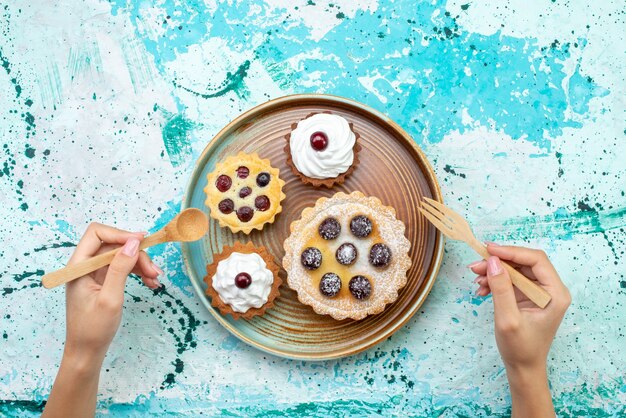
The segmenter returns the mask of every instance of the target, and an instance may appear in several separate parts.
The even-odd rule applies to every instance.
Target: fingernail
[[[487,267],[487,271],[489,276],[495,276],[500,275],[503,271],[503,269],[500,261],[498,257],[494,256],[492,256],[487,260],[488,264]]]
[[[137,254],[140,241],[136,238],[130,237],[126,242],[122,248],[122,253],[127,256],[132,257],[136,256]]]
[[[484,260],[478,260],[480,261],[476,261],[471,263],[467,265],[467,268],[471,268],[470,269],[477,266],[481,264]]]
[[[500,245],[494,242],[489,241],[485,241],[485,244],[488,246],[492,246],[499,247]]]
[[[481,279],[480,277],[476,277],[473,282],[476,283],[478,283]]]
[[[144,237],[149,233],[146,231],[139,231],[141,232],[136,232],[136,234],[139,234],[144,236]]]
[[[159,268],[156,264],[152,263],[151,266],[158,274],[160,276],[164,274],[163,270]]]
[[[161,283],[157,280],[159,279],[152,279],[152,283],[154,287],[160,287],[161,285]]]

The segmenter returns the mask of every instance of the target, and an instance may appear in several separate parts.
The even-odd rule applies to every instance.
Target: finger
[[[140,240],[133,236],[129,238],[121,249],[115,256],[109,267],[99,296],[103,302],[108,306],[119,307],[123,304],[124,294],[124,289],[126,282],[128,276],[137,262],[139,255],[138,248],[140,244]]]
[[[488,281],[486,276],[477,276],[473,283],[477,283],[480,287],[476,290],[476,294],[480,296],[487,296],[491,291],[488,284]]]
[[[486,276],[478,276],[474,279],[474,283],[476,283],[482,286],[488,285],[487,278]]]
[[[487,264],[486,260],[480,260],[467,265],[467,267],[471,269],[471,271],[478,275],[486,275],[487,269]],[[522,267],[518,264],[513,262],[508,262],[508,264],[517,269]]]
[[[508,261],[512,261],[521,265],[530,267],[538,282],[545,285],[563,285],[557,272],[545,253],[541,250],[527,248],[523,247],[507,246],[500,246],[496,244],[490,243],[487,247],[488,252],[493,255]]]
[[[140,271],[137,273],[143,277],[147,277],[151,279],[155,279],[164,272],[157,266],[153,263],[151,259],[146,252],[140,251],[136,267]]]
[[[518,269],[524,276],[534,281],[537,281],[537,279],[531,268],[526,266],[524,266]]]
[[[159,275],[164,274],[162,270],[155,265],[145,251],[140,251],[139,254],[138,260],[136,264],[131,271],[131,273],[144,277],[151,279],[157,278]],[[100,254],[121,247],[118,245],[104,244],[96,254]],[[108,266],[106,266],[101,269],[106,273]]]
[[[75,251],[67,264],[71,264],[93,256],[100,248],[103,242],[114,244],[124,244],[131,236],[142,240],[146,233],[140,232],[136,233],[125,231],[109,226],[93,222],[88,227],[83,236],[77,245]]]
[[[487,287],[480,286],[475,293],[478,296],[486,296],[490,293],[490,289]]]
[[[504,268],[499,258],[495,256],[492,256],[487,260],[488,264],[487,274],[488,284],[491,290],[494,306],[494,311],[496,327],[506,328],[519,323],[519,312],[512,283],[508,273]]]
[[[142,283],[148,288],[153,290],[158,288],[162,285],[158,281],[157,279],[153,279],[148,277],[143,277],[142,275],[141,279]]]
[[[139,254],[138,262],[135,268],[139,270],[137,274],[141,275],[143,283],[148,287],[153,289],[161,286],[157,277],[164,274],[162,270],[152,262],[150,258],[145,252],[141,251]]]
[[[478,275],[486,275],[487,263],[485,260],[479,260],[474,262],[467,265],[468,268],[473,272]]]

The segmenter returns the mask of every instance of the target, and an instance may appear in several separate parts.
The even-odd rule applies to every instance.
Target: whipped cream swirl
[[[216,270],[216,274],[212,277],[212,285],[219,295],[223,302],[231,306],[235,312],[243,313],[247,312],[250,308],[259,308],[267,302],[274,279],[272,271],[268,269],[266,264],[262,257],[254,253],[247,254],[234,252],[227,258],[219,262]],[[243,271],[251,276],[251,284],[243,290],[235,285],[235,277]]]
[[[334,178],[347,171],[353,163],[354,157],[353,147],[357,138],[345,118],[337,115],[324,113],[318,113],[299,122],[296,128],[291,133],[290,141],[291,157],[296,168],[307,177],[318,179]],[[317,151],[311,146],[310,137],[317,132],[322,132],[328,137],[328,146],[322,151]]]

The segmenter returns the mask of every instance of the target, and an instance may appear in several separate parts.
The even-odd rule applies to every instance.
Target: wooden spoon
[[[201,210],[193,208],[189,208],[181,212],[160,230],[144,238],[139,247],[139,251],[161,243],[178,241],[183,242],[195,241],[201,238],[208,230],[208,220],[205,214]],[[43,276],[42,281],[44,287],[49,289],[68,282],[85,275],[110,264],[121,247],[116,249],[103,253],[83,261],[66,267]]]

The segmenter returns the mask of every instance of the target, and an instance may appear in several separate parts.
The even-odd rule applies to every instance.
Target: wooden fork
[[[449,238],[456,240],[464,241],[482,257],[486,260],[490,255],[485,246],[476,239],[468,223],[462,216],[443,204],[430,198],[424,197],[419,210],[433,225]],[[551,300],[549,293],[532,281],[523,275],[517,270],[510,265],[503,261],[502,264],[509,274],[513,283],[517,288],[540,308],[545,308]]]

